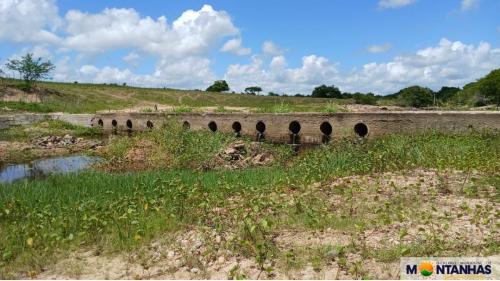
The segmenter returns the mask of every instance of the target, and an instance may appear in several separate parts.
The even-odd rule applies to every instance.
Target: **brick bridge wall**
[[[237,131],[242,135],[249,136],[256,139],[260,136],[269,141],[284,143],[296,142],[314,144],[337,138],[352,137],[365,137],[370,138],[390,133],[415,132],[431,129],[448,132],[463,132],[487,129],[500,131],[500,112],[432,112],[418,111],[416,112],[384,112],[362,113],[337,113],[333,114],[309,113],[267,114],[223,113],[190,113],[174,114],[152,113],[114,113],[96,114],[91,121],[92,126],[102,126],[106,132],[113,132],[142,131],[157,128],[167,119],[173,118],[193,130],[209,130],[230,133]]]

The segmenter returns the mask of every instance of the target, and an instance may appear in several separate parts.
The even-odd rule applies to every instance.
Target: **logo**
[[[467,279],[481,279],[500,280],[500,257],[493,256],[491,257],[428,257],[424,258],[412,257],[402,257],[400,263],[400,273],[401,279],[412,280],[419,279],[419,280],[442,279],[454,280]]]
[[[418,267],[419,272],[424,276],[427,277],[433,274],[434,269],[433,265],[429,262],[422,262]]]

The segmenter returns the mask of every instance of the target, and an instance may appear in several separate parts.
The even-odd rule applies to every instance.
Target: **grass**
[[[251,140],[247,138],[237,138],[231,134],[225,134],[202,131],[185,130],[178,122],[172,121],[168,121],[162,125],[163,127],[159,130],[154,130],[133,136],[129,138],[119,138],[109,144],[106,149],[103,156],[109,160],[103,167],[112,170],[135,170],[140,169],[139,160],[145,160],[141,169],[186,168],[200,170],[212,169],[214,166],[213,159],[215,155],[237,140],[244,140],[248,144]],[[291,150],[285,146],[275,146],[267,143],[263,143],[260,150],[270,152],[275,156],[278,163],[283,163],[291,154]],[[130,151],[135,149],[147,155],[138,159],[131,161],[127,159]]]
[[[16,102],[10,101],[8,102],[4,101],[0,101],[0,108],[8,108],[9,110],[16,111],[24,111],[31,112],[44,113],[53,112],[57,109],[48,104],[36,103]]]
[[[43,103],[35,104],[12,102],[2,102],[0,108],[6,107],[12,110],[20,111],[39,112],[91,113],[99,111],[122,109],[146,104],[152,106],[159,104],[171,105],[182,110],[201,107],[249,107],[261,112],[274,112],[274,107],[280,111],[279,107],[286,108],[292,111],[322,111],[327,99],[321,99],[306,97],[273,97],[226,93],[216,93],[193,90],[184,90],[149,88],[142,88],[126,86],[94,84],[47,82],[38,82],[38,87],[49,93],[42,96]],[[12,87],[16,87],[23,82],[18,80],[6,79],[4,85]],[[349,103],[349,100],[335,100],[336,103]]]
[[[66,134],[70,134],[76,137],[83,137],[94,138],[102,136],[102,132],[99,128],[91,127],[86,127],[75,125],[65,121],[59,120],[48,120],[46,121],[42,121],[36,122],[28,126],[17,126],[2,130],[0,130],[0,141],[11,141],[26,142],[38,138],[46,136],[63,136]]]
[[[359,175],[417,168],[454,169],[465,171],[475,170],[488,175],[496,175],[500,170],[500,136],[492,133],[474,133],[466,135],[450,135],[430,132],[419,135],[386,136],[376,140],[360,143],[344,140],[307,151],[288,161],[279,162],[269,167],[233,171],[195,170],[191,168],[202,166],[222,147],[234,140],[232,136],[199,133],[170,128],[155,134],[151,132],[146,138],[153,140],[173,156],[169,169],[134,173],[117,173],[87,172],[78,174],[56,175],[37,181],[22,181],[0,186],[0,276],[9,279],[14,272],[29,270],[39,271],[59,254],[83,247],[97,247],[110,251],[135,249],[166,232],[172,232],[188,227],[209,225],[218,231],[235,233],[238,238],[229,247],[245,256],[253,257],[263,270],[268,270],[267,261],[280,256],[272,238],[273,234],[283,228],[324,229],[331,227],[352,234],[353,248],[362,253],[370,252],[363,243],[362,230],[387,224],[401,216],[419,217],[412,208],[422,205],[429,198],[416,196],[418,190],[398,190],[394,195],[379,202],[356,199],[359,194],[377,193],[377,189],[352,184],[338,190],[310,189],[311,184],[349,175]],[[137,140],[126,138],[112,146],[111,156],[121,157]],[[401,250],[375,252],[382,259],[393,259],[411,251]],[[320,259],[329,251],[318,249],[311,258],[316,267],[324,266]],[[333,213],[329,201],[332,195],[329,191],[343,198]],[[427,247],[427,254],[439,254],[443,249],[436,243]],[[363,272],[359,265],[347,265],[361,277]],[[215,207],[228,209],[228,215],[213,213]],[[498,176],[493,176],[486,183],[498,183]]]

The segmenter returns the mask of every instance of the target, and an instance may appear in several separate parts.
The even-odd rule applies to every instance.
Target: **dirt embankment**
[[[11,87],[2,87],[4,88],[0,88],[0,101],[9,102],[15,102],[36,103],[40,103],[41,101],[39,93],[35,92],[29,93],[27,93],[19,89]]]

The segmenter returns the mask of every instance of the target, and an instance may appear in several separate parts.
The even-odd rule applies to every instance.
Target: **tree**
[[[244,92],[251,95],[255,95],[262,91],[262,88],[258,86],[251,86],[253,87],[249,87],[245,88]]]
[[[33,59],[33,54],[29,53],[20,58],[21,60],[14,59],[10,60],[6,63],[6,67],[11,70],[19,72],[22,78],[25,82],[25,85],[28,90],[32,89],[32,88],[37,80],[49,78],[49,73],[56,68],[50,61],[43,62],[41,56],[37,59]]]
[[[353,98],[354,96],[354,95],[348,92],[344,92],[343,94],[342,92],[342,99],[346,99]]]
[[[488,102],[500,106],[500,68],[492,71],[486,76],[478,81],[480,93],[485,97]]]
[[[268,96],[279,96],[279,94],[272,92],[268,92]]]
[[[441,102],[447,102],[451,100],[460,90],[460,88],[454,87],[448,87],[444,86],[437,92],[436,93],[436,99],[437,99]]]
[[[352,95],[356,104],[377,105],[377,98],[373,93],[369,93],[365,94],[357,92],[358,93],[356,93]]]
[[[338,88],[333,85],[330,86],[323,85],[316,87],[313,91],[311,97],[324,98],[342,98],[342,96],[341,92]]]
[[[434,93],[431,89],[418,86],[410,86],[412,87],[405,88],[399,91],[396,95],[399,100],[401,105],[407,106],[418,107],[424,107],[432,105],[434,100]]]
[[[206,91],[213,92],[218,92],[229,91],[229,87],[228,83],[224,80],[217,80],[210,86],[206,89]]]

